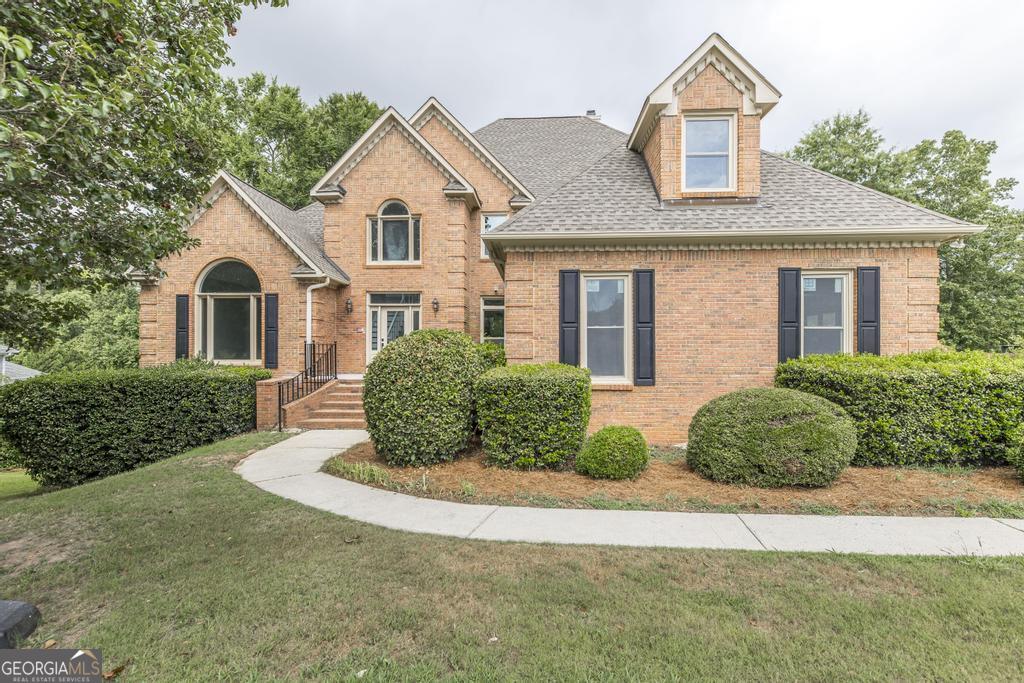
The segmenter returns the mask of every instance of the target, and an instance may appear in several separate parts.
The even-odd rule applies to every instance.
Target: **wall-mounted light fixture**
[[[353,311],[353,302],[351,296],[345,300],[345,309],[346,313],[351,314]]]
[[[431,305],[433,310],[435,314],[439,312],[440,304],[437,298],[435,297],[432,301]]]

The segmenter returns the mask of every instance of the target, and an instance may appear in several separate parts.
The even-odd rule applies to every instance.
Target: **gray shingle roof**
[[[495,230],[495,234],[535,233],[668,232],[729,230],[734,231],[788,230],[828,232],[838,230],[873,230],[907,228],[953,228],[970,224],[925,209],[774,154],[761,151],[761,196],[752,204],[698,204],[679,206],[663,206],[656,193],[642,156],[620,144],[587,169],[541,200],[529,206]]]
[[[298,210],[293,210],[234,175],[229,174],[251,201],[259,207],[281,230],[295,245],[304,256],[311,261],[325,274],[348,281],[350,277],[324,252],[323,223],[324,206],[318,202],[314,202]]]
[[[539,118],[507,118],[499,119],[474,132],[474,136],[539,199],[550,194],[603,157],[612,149],[624,143],[628,135],[585,116]]]
[[[3,375],[7,381],[18,381],[44,374],[40,371],[7,360],[0,364],[3,369]]]

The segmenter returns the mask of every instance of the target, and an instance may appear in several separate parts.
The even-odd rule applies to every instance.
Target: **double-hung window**
[[[602,274],[582,275],[583,294],[581,298],[582,356],[583,365],[590,369],[592,378],[595,382],[626,383],[631,382],[631,329],[632,304],[629,274]]]
[[[481,231],[481,258],[489,258],[489,253],[486,244],[483,242],[482,235],[496,228],[508,219],[508,215],[504,213],[498,214],[485,214],[482,216]]]
[[[683,161],[684,190],[707,191],[729,191],[735,189],[736,166],[735,155],[735,115],[714,115],[686,116],[684,120]]]
[[[372,264],[377,263],[419,263],[421,259],[421,241],[420,218],[411,214],[406,205],[396,200],[391,200],[382,205],[377,215],[368,218],[368,262]]]
[[[481,342],[486,342],[498,344],[504,346],[505,340],[505,316],[504,299],[500,297],[484,297],[481,301]]]
[[[801,297],[801,308],[803,312],[801,348],[803,355],[851,353],[853,348],[851,275],[847,272],[804,272],[802,276]]]

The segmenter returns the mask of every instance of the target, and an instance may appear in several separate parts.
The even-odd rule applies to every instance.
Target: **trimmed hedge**
[[[552,363],[536,365],[522,364],[491,369],[478,379],[475,386],[477,412],[484,451],[489,462],[500,466],[527,469],[564,465],[576,456],[583,444],[590,415],[590,377],[587,369]]]
[[[845,408],[857,425],[858,447],[853,463],[859,465],[959,464],[1006,464],[1011,451],[1017,446],[1024,417],[1024,357],[982,353],[937,350],[896,356],[814,356],[785,363],[777,368],[776,385],[816,394]]]
[[[485,358],[467,334],[442,329],[418,330],[389,343],[374,358],[365,372],[363,404],[370,436],[378,453],[391,465],[406,466],[428,465],[451,460],[465,448],[474,432],[473,384],[484,368]]]
[[[204,444],[255,429],[255,382],[270,377],[269,371],[255,368],[212,368],[186,363],[146,369],[103,370],[43,375],[0,388],[0,429],[20,454],[21,462],[31,476],[45,486],[68,486],[126,471]]]
[[[575,472],[596,478],[617,479],[633,479],[648,467],[650,450],[641,432],[633,427],[625,426],[606,426],[590,437],[575,461]]]
[[[690,425],[686,459],[689,466],[698,473],[714,481],[762,487],[797,486],[825,486],[834,482],[850,462],[856,448],[856,432],[853,422],[842,408],[820,397],[788,389],[755,388],[732,392],[709,401],[697,411]]]
[[[478,344],[475,348],[483,369],[485,371],[495,367],[506,366],[506,358],[504,346],[493,343],[487,342]]]

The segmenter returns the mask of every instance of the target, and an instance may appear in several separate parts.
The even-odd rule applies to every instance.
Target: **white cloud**
[[[784,93],[781,102],[764,121],[762,146],[775,150],[788,149],[812,123],[838,112],[866,108],[892,145],[906,146],[956,127],[973,137],[996,140],[1001,145],[993,164],[996,174],[1024,179],[1024,39],[1024,2],[907,2],[899,0],[832,3],[824,0],[704,2],[684,1],[631,2],[530,0],[514,3],[466,0],[432,2],[293,0],[288,8],[247,11],[232,42],[233,76],[260,70],[300,87],[308,100],[336,91],[361,91],[376,101],[410,115],[428,96],[435,95],[472,130],[498,117],[578,114],[595,107],[609,124],[628,132],[646,94],[712,31],[718,31]],[[1024,207],[1023,187],[1013,204]]]

